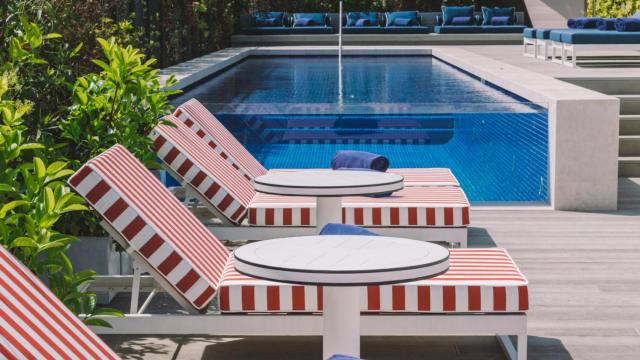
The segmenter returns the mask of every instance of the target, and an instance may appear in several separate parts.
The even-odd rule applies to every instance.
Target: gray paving
[[[615,212],[601,213],[564,212],[547,210],[473,210],[472,215],[473,227],[470,231],[470,247],[498,246],[507,248],[530,281],[530,289],[532,310],[529,314],[529,359],[640,359],[640,237],[640,179],[620,178],[620,210]],[[318,359],[321,355],[321,339],[317,337],[278,338],[154,337],[104,336],[105,340],[125,359]],[[363,339],[362,356],[368,359],[504,359],[497,342],[491,337],[377,337]]]

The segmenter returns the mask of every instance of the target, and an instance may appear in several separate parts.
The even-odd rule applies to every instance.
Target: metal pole
[[[338,37],[339,35],[338,54],[338,73],[339,77],[338,82],[338,101],[339,113],[341,113],[343,109],[344,98],[343,97],[343,85],[342,62],[342,25],[343,7],[343,3],[341,0],[339,3],[339,30]]]

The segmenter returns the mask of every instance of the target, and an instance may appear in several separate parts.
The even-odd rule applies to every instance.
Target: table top
[[[256,242],[237,248],[234,253],[236,270],[246,275],[263,279],[289,283],[337,286],[359,286],[379,284],[390,284],[434,277],[448,270],[449,264],[449,250],[439,245],[422,241],[399,238],[376,236],[346,235],[334,236],[310,236],[283,238]]]
[[[270,194],[306,196],[334,196],[367,195],[388,193],[400,190],[404,187],[403,177],[396,174],[373,171],[351,170],[302,170],[293,172],[273,172],[254,178],[254,184],[256,191]]]

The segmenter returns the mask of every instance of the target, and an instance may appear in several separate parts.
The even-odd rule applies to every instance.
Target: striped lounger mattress
[[[248,213],[248,225],[268,226],[272,225],[287,226],[315,226],[315,201],[309,198],[285,196],[276,197],[257,193],[254,189],[252,182],[241,174],[221,156],[210,151],[206,143],[181,121],[170,115],[166,119],[176,126],[158,125],[151,134],[156,152],[167,168],[184,181],[221,214],[233,223],[240,224]],[[435,186],[431,187],[408,187],[388,197],[379,198],[359,197],[348,197],[343,200],[343,219],[346,223],[367,226],[376,226],[463,227],[469,225],[469,204],[462,189],[457,186]]]

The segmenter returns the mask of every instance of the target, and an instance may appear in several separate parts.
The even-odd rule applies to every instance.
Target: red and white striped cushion
[[[127,245],[142,257],[156,271],[155,275],[163,278],[197,311],[205,310],[212,299],[230,255],[227,249],[204,227],[201,222],[180,203],[130,152],[120,145],[116,145],[87,163],[69,179],[69,183],[80,195],[84,197],[97,213],[127,241]]]
[[[65,307],[63,303],[27,268],[0,245],[0,359],[118,359],[118,356]]]
[[[456,313],[479,312],[497,313],[502,312],[521,312],[529,309],[527,281],[505,249],[451,249],[450,254],[450,268],[446,273],[435,278],[395,285],[387,285],[363,287],[361,291],[361,310],[365,312],[393,312]],[[315,286],[292,285],[250,278],[236,272],[231,261],[220,286],[218,303],[222,312],[317,312],[322,310],[322,288]]]
[[[177,108],[174,115],[189,127],[222,157],[244,176],[250,179],[267,173],[267,171],[226,128],[223,124],[196,99],[191,99]],[[406,169],[400,168],[396,169],[389,169],[388,172],[404,176],[405,186],[459,186],[458,181],[449,169],[445,168]],[[278,169],[270,171],[295,171],[298,169]]]
[[[172,122],[176,127],[161,124],[155,127],[150,136],[154,141],[154,147],[160,159],[171,169],[180,176],[213,205],[221,213],[234,223],[239,223],[242,219],[251,200],[256,193],[250,180],[243,176],[220,156],[212,152],[203,140],[178,119],[170,115],[165,118],[166,121]]]
[[[178,107],[174,113],[175,116],[182,121],[202,138],[204,139],[206,143],[230,163],[239,172],[251,179],[258,176],[266,174],[267,170],[246,149],[226,128],[223,124],[196,99],[191,99]]]
[[[391,196],[378,198],[360,196],[343,198],[343,223],[364,226],[408,226],[431,227],[463,227],[469,225],[469,204],[464,193],[461,188],[450,186],[441,186],[437,187],[407,187]],[[248,221],[250,225],[263,226],[275,225],[280,226],[315,226],[315,199],[306,197],[282,196],[257,193],[249,206]]]

